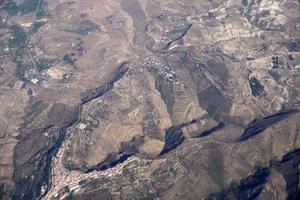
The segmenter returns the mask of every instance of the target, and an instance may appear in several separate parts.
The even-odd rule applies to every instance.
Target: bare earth
[[[82,0],[0,0],[0,200],[61,199],[90,200],[151,199],[160,200],[228,199],[232,200],[259,199],[263,200],[300,199],[300,2],[295,0]]]

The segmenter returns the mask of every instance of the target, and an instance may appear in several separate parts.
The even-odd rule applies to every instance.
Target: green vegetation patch
[[[24,3],[19,4],[19,10],[22,15],[25,14],[32,12],[36,12],[36,15],[39,16],[43,16],[47,13],[43,10],[42,5],[43,7],[43,0],[27,0],[23,2]]]
[[[19,79],[23,81],[27,81],[34,77],[35,76],[34,72],[30,72],[30,69],[33,69],[33,64],[29,57],[28,53],[27,46],[28,41],[27,34],[23,29],[22,27],[15,25],[11,25],[13,26],[8,27],[12,32],[12,36],[9,40],[8,43],[8,47],[10,48],[14,55],[13,60],[16,64],[17,65],[15,73],[15,76]],[[37,70],[41,71],[50,67],[56,61],[52,59],[41,59],[37,61],[36,60]],[[46,22],[37,22],[32,25],[31,29],[28,34],[30,35],[33,34],[38,31],[38,29],[42,27],[45,23]]]
[[[19,11],[19,7],[18,7],[17,3],[11,0],[7,0],[2,8],[5,11],[9,14],[10,17],[15,16],[17,15]]]
[[[33,24],[30,31],[29,32],[30,36],[31,35],[37,32],[41,27],[45,25],[45,22],[37,22],[33,23]]]
[[[51,66],[55,61],[56,60],[45,59],[41,59],[39,60],[38,60],[36,64],[38,72],[39,71],[40,71],[50,68]]]
[[[249,84],[251,89],[252,95],[256,97],[260,95],[264,92],[264,87],[259,81],[256,77],[252,77],[249,81]]]
[[[25,79],[25,74],[28,69],[31,68],[31,65],[24,65],[20,63],[17,63],[17,66],[15,72],[15,76],[19,79],[25,81],[28,79]]]
[[[12,48],[24,48],[26,45],[27,41],[27,37],[26,33],[21,27],[14,25],[9,27],[13,32],[12,38],[9,41],[9,47]]]
[[[26,63],[26,58],[28,55],[26,48],[27,44],[27,37],[26,33],[21,27],[13,25],[9,27],[13,32],[11,39],[8,42],[8,47],[14,51],[14,56],[13,61],[16,63],[17,67],[15,73],[16,77],[20,79],[21,80],[25,80],[24,77],[25,72],[31,67],[31,64],[30,63]]]
[[[42,9],[44,2],[44,0],[26,0],[23,2],[19,4],[11,0],[6,0],[4,5],[2,9],[6,11],[11,17],[15,16],[19,14],[22,15],[32,12],[36,12],[36,15],[39,16],[45,16],[46,14],[45,10]]]
[[[19,9],[22,14],[26,14],[30,12],[36,11],[38,7],[41,2],[41,0],[27,0],[25,1],[19,5]]]

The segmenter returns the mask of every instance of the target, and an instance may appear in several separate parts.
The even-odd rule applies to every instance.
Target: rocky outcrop
[[[290,110],[286,111],[283,111],[279,113],[266,117],[262,119],[257,119],[248,125],[250,126],[248,126],[240,137],[240,141],[246,140],[251,137],[263,131],[268,127],[282,120],[283,120],[292,114],[293,114],[299,111],[296,110]]]
[[[175,126],[170,128],[166,131],[165,138],[164,137],[165,144],[163,149],[161,153],[161,154],[165,154],[169,152],[170,151],[175,148],[183,142],[185,138],[183,135],[182,130],[181,131],[182,126]]]
[[[92,100],[101,96],[112,89],[115,82],[122,78],[129,68],[128,67],[128,62],[122,62],[118,67],[116,71],[113,75],[108,83],[104,85],[88,91],[83,94],[81,100],[81,104],[84,104]]]
[[[210,200],[221,200],[225,199],[232,200],[241,200],[260,199],[260,196],[265,187],[267,180],[271,173],[270,172],[271,170],[275,170],[279,172],[284,178],[286,182],[286,193],[288,194],[287,199],[292,200],[299,199],[300,195],[299,183],[300,175],[300,168],[299,170],[300,164],[300,150],[298,149],[289,153],[284,155],[281,161],[271,161],[269,167],[256,170],[253,174],[243,179],[238,183],[232,184],[230,188],[223,190],[217,194],[212,194],[205,199]]]

